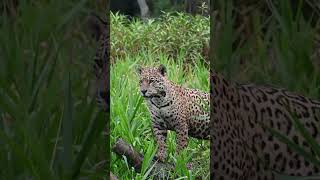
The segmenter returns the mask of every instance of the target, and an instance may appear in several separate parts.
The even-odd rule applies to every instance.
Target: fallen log
[[[124,139],[119,138],[116,142],[112,148],[112,151],[116,153],[116,154],[120,156],[124,156],[127,158],[129,166],[134,168],[136,172],[140,173],[141,172],[142,164],[144,157],[143,155],[135,151],[132,146],[123,140]],[[174,171],[174,165],[167,163],[158,162],[156,159],[153,159],[152,163],[153,168],[150,174],[149,175],[156,179],[162,179],[166,177],[169,177],[169,173],[170,171]]]
[[[143,155],[135,151],[132,146],[127,143],[122,139],[121,138],[117,140],[112,149],[112,151],[121,156],[123,156],[123,155],[127,157],[128,162],[131,167],[134,167],[136,172],[140,172],[141,170],[143,159]]]

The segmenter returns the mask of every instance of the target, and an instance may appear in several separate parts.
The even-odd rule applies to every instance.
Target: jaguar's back
[[[295,128],[291,119],[291,113],[295,114],[305,126],[311,135],[320,143],[320,135],[317,128],[319,123],[320,102],[279,88],[253,85],[241,85],[228,81],[220,74],[213,71],[211,81],[213,86],[212,107],[212,129],[211,134],[213,138],[211,147],[212,155],[211,163],[212,167],[212,178],[217,179],[274,179],[275,176],[273,172],[277,172],[290,175],[300,176],[313,175],[319,173],[319,168],[310,163],[297,153],[291,150],[288,146],[272,136],[270,132],[266,127],[275,129],[282,134],[288,137],[311,153],[310,146]]]

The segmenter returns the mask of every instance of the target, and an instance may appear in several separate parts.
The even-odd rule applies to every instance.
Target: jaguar
[[[211,84],[210,95],[211,108],[210,115],[211,119],[210,132],[211,149],[210,172],[211,179],[240,180],[255,179],[271,180],[275,179],[277,173],[295,176],[305,176],[314,175],[319,173],[319,168],[294,151],[285,143],[271,133],[271,129],[284,135],[313,155],[315,154],[310,145],[296,128],[293,123],[293,118],[297,118],[302,123],[313,138],[320,143],[319,125],[320,121],[320,101],[309,98],[297,93],[291,92],[283,88],[279,88],[271,86],[264,86],[253,84],[240,84],[227,79],[220,73],[211,68],[210,84]]]
[[[166,145],[167,130],[175,131],[177,135],[177,148],[176,150],[178,154],[188,146],[188,136],[200,139],[209,139],[210,133],[209,99],[209,94],[196,89],[194,89],[183,87],[174,83],[167,78],[167,73],[165,65],[160,65],[157,67],[139,67],[137,68],[140,79],[139,83],[141,95],[143,96],[146,103],[151,114],[152,122],[152,127],[155,138],[158,145],[158,150],[156,156],[157,159],[163,162],[167,156]]]

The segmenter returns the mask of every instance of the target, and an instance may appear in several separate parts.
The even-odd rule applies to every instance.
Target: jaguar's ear
[[[162,63],[158,68],[158,70],[162,76],[165,76],[166,74],[166,68]]]
[[[136,73],[139,75],[141,75],[143,68],[141,65],[137,65],[136,68]]]

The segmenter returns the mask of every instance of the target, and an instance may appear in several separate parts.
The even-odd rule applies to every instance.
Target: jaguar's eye
[[[149,83],[152,83],[156,80],[154,78],[150,78],[149,81]]]

